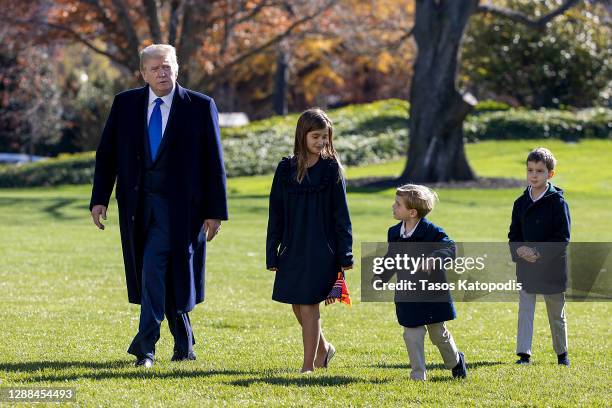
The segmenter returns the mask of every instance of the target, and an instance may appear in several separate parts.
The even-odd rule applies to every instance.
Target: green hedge
[[[464,129],[467,140],[472,142],[495,139],[530,139],[557,138],[565,140],[578,140],[582,138],[611,138],[612,124],[612,109],[596,108],[577,112],[553,110],[533,111],[510,109],[505,105],[486,101],[466,120]],[[335,128],[334,144],[346,165],[368,164],[392,159],[405,154],[408,140],[408,102],[392,99],[368,104],[343,107],[329,112]],[[281,157],[290,154],[292,150],[297,113],[283,117],[276,117],[254,122],[244,127],[222,130],[223,146],[227,172],[230,177],[271,173]],[[94,152],[72,155],[62,155],[57,158],[20,166],[0,166],[0,187],[20,187],[91,183],[93,176]]]
[[[367,104],[352,105],[328,111],[334,125],[334,145],[341,155],[344,164],[351,165],[374,163],[391,159],[405,152],[408,132],[407,126],[408,102],[397,99],[390,99]],[[222,130],[226,169],[229,176],[242,176],[268,173],[273,171],[281,157],[292,153],[296,122],[300,114],[283,115],[253,122],[247,126]]]
[[[477,114],[486,112],[499,111],[506,111],[512,108],[509,104],[493,100],[482,100],[484,101],[479,101],[475,107],[474,113]]]
[[[576,141],[583,138],[612,138],[612,110],[603,108],[592,108],[576,112],[556,110],[541,110],[537,111],[514,109],[498,112],[490,112],[469,116],[464,125],[465,135],[469,141],[487,140],[532,139],[553,138],[569,141]]]
[[[63,154],[55,158],[37,162],[20,165],[6,165],[0,167],[0,187],[20,187],[43,186],[51,186],[63,184],[82,184],[91,183],[93,179],[93,169],[95,161],[95,152],[85,152],[87,153],[69,154]]]
[[[388,129],[395,131],[405,129],[407,121],[409,103],[398,99],[389,99],[366,104],[357,104],[327,111],[334,124],[334,133],[343,137],[350,134],[358,134],[366,137],[375,136]],[[277,116],[253,122],[246,126],[234,128],[225,128],[222,132],[224,138],[249,138],[263,134],[268,135],[276,135],[293,138],[299,113],[282,116]]]

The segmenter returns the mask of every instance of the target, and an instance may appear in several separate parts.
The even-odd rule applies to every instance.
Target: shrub
[[[464,125],[466,139],[472,142],[495,139],[527,139],[556,138],[571,141],[587,138],[610,138],[612,127],[612,109],[594,108],[576,112],[555,110],[532,111],[517,109],[494,111],[493,107],[504,109],[502,105],[487,103],[479,114],[469,116]],[[334,144],[346,165],[363,165],[393,159],[405,154],[408,141],[408,103],[398,100],[385,100],[370,104],[349,106],[329,112],[335,127]],[[227,174],[231,177],[271,173],[282,156],[292,153],[295,125],[298,115],[294,114],[255,122],[243,127],[222,130],[222,138]],[[0,166],[0,187],[49,186],[63,184],[92,183],[95,154],[90,152],[71,155],[61,155],[56,158],[20,166]]]
[[[93,179],[93,173],[95,158],[95,152],[88,152],[84,153],[59,155],[58,157],[42,161],[15,166],[4,166],[0,167],[0,187],[20,187],[43,186],[51,186],[63,184],[82,184],[91,183]]]
[[[567,141],[576,141],[583,138],[610,138],[612,129],[612,110],[603,108],[592,108],[576,112],[553,110],[547,110],[533,111],[516,109],[500,112],[490,112],[475,116],[470,116],[466,121],[464,127],[466,137],[469,141],[488,140],[556,138]]]

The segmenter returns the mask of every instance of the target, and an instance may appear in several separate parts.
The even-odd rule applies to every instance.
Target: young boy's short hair
[[[542,147],[538,147],[530,152],[527,158],[526,163],[531,162],[543,162],[546,166],[549,171],[554,170],[557,161],[550,150],[546,148]]]
[[[408,209],[416,209],[419,218],[425,217],[434,207],[436,201],[438,201],[438,197],[436,193],[428,187],[422,185],[406,184],[397,188],[396,195],[400,197],[404,205]]]

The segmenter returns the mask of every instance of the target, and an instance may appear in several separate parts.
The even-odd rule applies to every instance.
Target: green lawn
[[[214,405],[403,406],[419,403],[426,405],[539,406],[607,406],[611,398],[610,303],[569,303],[567,307],[572,369],[557,367],[543,304],[538,303],[534,341],[534,364],[526,368],[513,365],[517,306],[513,303],[457,303],[458,319],[448,324],[460,349],[465,352],[469,368],[468,381],[453,381],[436,349],[426,341],[429,382],[411,383],[406,352],[392,303],[360,303],[359,298],[359,260],[347,277],[355,305],[351,308],[335,305],[322,309],[325,333],[339,351],[328,369],[307,377],[296,374],[301,364],[301,334],[288,306],[271,301],[273,273],[264,269],[264,250],[267,204],[271,176],[229,179],[230,220],[208,249],[207,300],[192,313],[198,361],[185,363],[169,363],[173,344],[164,322],[155,368],[148,372],[132,367],[132,358],[125,352],[138,326],[138,307],[127,303],[115,203],[110,209],[106,232],[96,230],[87,212],[90,186],[70,186],[53,189],[0,190],[0,321],[3,333],[0,343],[0,386],[75,386],[79,405],[190,406]],[[554,182],[565,189],[572,213],[572,240],[577,241],[611,241],[612,233],[612,141],[590,140],[574,144],[552,141],[485,142],[468,146],[469,159],[480,176],[524,177],[524,158],[530,149],[540,144],[551,148],[560,162]],[[521,190],[440,189],[440,202],[430,218],[445,228],[455,241],[505,241],[512,203]],[[394,191],[390,189],[371,193],[351,192],[349,198],[357,256],[362,242],[385,240],[387,228],[394,222],[390,214]],[[398,174],[404,162],[395,162],[347,170],[348,177]]]

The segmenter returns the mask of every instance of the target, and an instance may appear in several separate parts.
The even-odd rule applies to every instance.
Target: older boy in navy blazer
[[[536,294],[542,294],[545,300],[552,337],[553,346],[560,365],[569,366],[564,292],[567,286],[567,265],[566,246],[570,239],[570,214],[568,205],[563,196],[563,190],[554,186],[548,181],[553,177],[556,160],[548,149],[540,147],[530,152],[526,161],[528,187],[514,203],[509,234],[508,233],[512,258],[516,265],[517,279],[522,285],[519,295],[519,304],[516,354],[520,357],[516,364],[529,364],[532,351],[533,324],[536,298]]]

